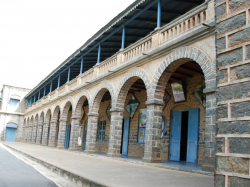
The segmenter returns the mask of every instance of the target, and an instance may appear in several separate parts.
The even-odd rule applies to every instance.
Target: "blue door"
[[[197,158],[198,146],[198,142],[199,124],[199,109],[188,109],[185,111],[189,111],[188,118],[188,132],[187,149],[187,153],[186,162],[198,163],[197,162]]]
[[[8,141],[15,142],[15,140],[16,128],[12,128],[8,127],[6,129],[5,141]]]
[[[65,145],[64,145],[66,149],[69,147],[70,133],[71,127],[70,123],[69,125],[66,125],[66,129],[65,138]]]
[[[170,151],[170,160],[177,161],[181,160],[180,159],[180,150],[181,132],[181,128],[182,112],[178,111],[172,111],[171,126],[171,134]]]
[[[123,134],[122,151],[122,155],[128,155],[128,148],[129,134],[130,118],[128,117],[124,117],[124,121]]]

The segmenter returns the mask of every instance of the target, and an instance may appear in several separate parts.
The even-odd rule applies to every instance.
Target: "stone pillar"
[[[123,51],[124,53],[124,49],[120,49],[117,55],[117,64],[118,66],[124,62],[125,61]]]
[[[55,147],[56,132],[56,129],[57,121],[51,121],[50,126],[49,142],[48,146],[51,147]]]
[[[32,134],[33,128],[34,127],[30,126],[29,129],[28,142],[31,143],[32,138]]]
[[[37,130],[37,134],[36,143],[38,145],[40,145],[42,140],[42,128],[43,128],[42,124],[38,124]]]
[[[46,146],[48,145],[48,127],[49,123],[44,123],[43,128],[42,143],[41,145]]]
[[[153,102],[146,102],[147,108],[147,117],[145,141],[144,156],[142,159],[143,162],[152,163],[159,163],[161,162],[160,153],[160,147],[161,133],[162,119],[162,115],[163,105],[161,101],[160,103],[162,104],[157,104]]]
[[[32,136],[31,143],[34,144],[35,144],[36,140],[37,130],[37,126],[34,126],[32,130]]]
[[[99,74],[99,64],[95,64],[97,65],[93,66],[94,70],[94,77],[97,77]]]
[[[238,187],[245,187],[250,186],[250,103],[250,87],[249,83],[250,77],[250,65],[249,24],[249,1],[237,0],[231,0],[222,4],[220,1],[216,1],[215,8],[216,15],[215,19],[216,23],[216,42],[217,74],[217,103],[218,107],[216,112],[217,128],[216,143],[215,186]]]
[[[25,132],[26,128],[24,127],[22,127],[23,131],[22,129],[22,142],[25,142]]]
[[[86,148],[84,152],[88,154],[95,154],[95,150],[96,138],[97,129],[98,117],[99,115],[95,113],[89,113],[88,116],[88,122],[87,133],[86,144]]]
[[[160,28],[156,27],[158,28],[154,28],[156,29],[152,32],[152,41],[151,48],[153,49],[158,47],[160,43]]]
[[[215,164],[215,146],[216,126],[216,111],[217,107],[216,94],[215,92],[207,92],[206,95],[206,117],[205,136],[205,161],[203,165],[202,164],[202,169],[203,171],[214,172]]]
[[[28,136],[28,127],[25,127],[24,132],[24,142],[26,142],[27,144]]]
[[[59,149],[63,149],[65,148],[64,146],[65,140],[66,126],[66,122],[68,121],[64,120],[58,120],[60,121],[59,128],[59,134],[57,148]]]
[[[27,144],[29,141],[29,127],[26,127],[25,134],[25,140]]]
[[[118,110],[112,110],[111,108],[111,117],[110,132],[109,143],[109,147],[107,155],[109,157],[121,157],[120,151],[121,149],[121,145],[122,131],[123,115],[124,109]]]
[[[69,143],[69,150],[74,151],[76,151],[78,146],[78,134],[80,122],[80,117],[76,117],[74,116],[70,119],[72,119],[71,124],[70,140]]]

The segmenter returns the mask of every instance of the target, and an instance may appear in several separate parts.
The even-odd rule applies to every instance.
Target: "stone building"
[[[249,142],[250,138],[249,88],[249,0],[243,0],[145,0],[137,0],[102,28],[43,80],[26,96],[27,102],[23,123],[23,130],[22,141],[61,149],[82,150],[86,153],[93,154],[99,152],[106,153],[108,157],[119,157],[123,155],[141,157],[143,162],[156,163],[166,160],[191,162],[197,164],[202,164],[202,170],[216,173],[215,178],[215,186],[250,186],[249,160],[250,156]]]
[[[24,97],[25,97],[30,90],[31,89],[17,87],[8,85],[3,85],[3,87],[1,91],[0,104],[0,141],[20,141],[21,139],[22,131],[22,127],[24,118],[23,118],[25,110],[27,104]]]

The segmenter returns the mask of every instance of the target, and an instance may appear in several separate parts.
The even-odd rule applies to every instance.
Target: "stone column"
[[[26,127],[25,138],[26,143],[30,142],[29,141],[29,129],[30,131],[29,127]]]
[[[31,143],[32,138],[32,134],[33,128],[34,127],[30,126],[29,129],[28,142]]]
[[[42,124],[38,124],[37,130],[37,134],[36,143],[38,145],[40,145],[42,140],[42,128],[43,128]]]
[[[22,142],[25,142],[25,132],[26,128],[24,127],[22,127],[23,131],[22,129]]]
[[[160,28],[157,27],[157,29],[156,27],[154,31],[152,31],[152,41],[151,48],[153,49],[158,47],[160,43]]]
[[[74,151],[78,150],[77,149],[78,143],[78,134],[80,122],[80,117],[75,117],[75,116],[70,119],[72,119],[71,124],[70,140],[69,145],[69,150]]]
[[[107,155],[109,157],[121,157],[120,151],[121,149],[121,145],[122,131],[123,115],[124,109],[118,110],[112,110],[111,108],[111,117],[110,132],[109,143],[109,147]]]
[[[48,138],[48,127],[49,123],[44,123],[43,128],[42,143],[41,145],[46,146],[47,146]]]
[[[27,144],[28,136],[28,127],[25,127],[24,132],[24,142],[26,142]]]
[[[217,106],[216,93],[214,92],[206,92],[206,117],[205,136],[205,161],[203,165],[202,166],[202,170],[205,171],[214,172],[215,166],[215,146],[216,126],[216,112]]]
[[[68,121],[64,120],[58,120],[60,121],[59,128],[59,134],[57,148],[59,149],[63,149],[65,148],[64,146],[65,140],[66,126],[66,122]]]
[[[163,102],[159,102],[159,105],[154,102],[146,102],[147,108],[146,130],[145,141],[144,156],[142,159],[143,162],[152,163],[159,163],[161,162],[160,153],[160,146],[161,134],[162,118]]]
[[[50,130],[49,134],[50,132],[49,139],[49,145],[47,146],[51,147],[55,147],[56,132],[56,129],[57,121],[51,121],[50,126]]]
[[[250,103],[250,88],[249,84],[250,76],[250,66],[249,62],[250,56],[249,33],[249,1],[237,0],[239,1],[226,1],[226,4],[221,4],[220,1],[216,1],[215,8],[216,15],[215,19],[216,23],[216,38],[217,78],[217,103],[218,107],[216,111],[216,125],[217,129],[216,142],[215,186],[231,187],[238,186],[243,187],[250,186]]]
[[[89,113],[88,116],[88,123],[87,132],[86,145],[86,149],[84,151],[85,153],[90,154],[95,154],[95,150],[96,138],[97,129],[98,117],[99,115],[95,113]]]
[[[36,140],[37,130],[37,126],[34,126],[32,130],[32,136],[31,143],[34,144],[35,144]]]

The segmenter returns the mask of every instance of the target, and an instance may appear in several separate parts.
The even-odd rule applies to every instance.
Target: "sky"
[[[68,57],[74,52],[99,30],[135,0],[88,0],[0,0],[0,90],[3,84],[12,85],[32,89]]]

